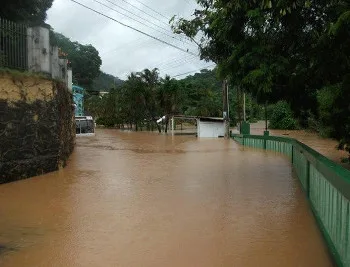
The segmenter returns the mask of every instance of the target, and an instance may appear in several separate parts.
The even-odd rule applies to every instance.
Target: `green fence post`
[[[243,134],[249,135],[250,133],[250,124],[244,121],[241,123],[241,127],[240,131],[241,129],[240,133]]]
[[[308,199],[310,196],[310,163],[307,159],[306,174],[306,192]]]

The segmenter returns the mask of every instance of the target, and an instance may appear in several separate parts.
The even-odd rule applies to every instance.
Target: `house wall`
[[[225,135],[225,125],[223,121],[202,121],[199,119],[197,123],[197,125],[198,137],[203,138],[215,138],[220,137]]]

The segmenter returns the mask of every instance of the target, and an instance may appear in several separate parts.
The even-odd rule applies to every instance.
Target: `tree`
[[[198,73],[192,76],[189,76],[184,79],[180,81],[182,89],[183,88],[185,97],[183,107],[183,111],[186,115],[201,116],[222,116],[222,95],[221,82],[216,78],[215,71],[205,70],[205,69]]]
[[[140,77],[133,72],[130,76],[129,74],[127,81],[123,84],[122,89],[122,103],[120,103],[121,109],[125,115],[126,121],[130,124],[134,124],[137,131],[138,129],[138,125],[142,124],[144,120],[148,117],[146,108],[145,103],[144,95],[145,85],[142,81]]]
[[[183,96],[181,93],[179,83],[175,79],[171,79],[170,76],[166,76],[164,80],[163,78],[159,87],[158,86],[157,98],[161,112],[166,116],[165,123],[165,133],[167,133],[168,126],[169,120],[169,115],[175,114],[179,112],[181,107],[181,104]]]
[[[109,91],[113,88],[119,87],[119,86],[123,84],[124,81],[120,80],[119,78],[115,77],[112,75],[105,73],[101,71],[99,75],[95,78],[94,79],[91,88],[92,91]]]
[[[201,39],[200,46],[201,58],[218,63],[218,71],[222,79],[228,77],[235,86],[249,93],[261,103],[271,103],[281,100],[287,101],[302,126],[307,127],[308,114],[313,114],[319,119],[318,109],[317,92],[326,86],[339,84],[341,91],[341,96],[347,95],[347,76],[350,72],[350,33],[349,29],[350,21],[350,1],[334,0],[335,1],[324,0],[287,1],[281,0],[215,0],[197,0],[201,8],[194,11],[194,18],[190,20],[173,18],[173,28],[176,33],[183,33],[194,39],[198,34],[205,37]],[[336,137],[340,140],[348,140],[347,119],[350,113],[348,106],[339,100],[335,102],[340,111],[342,123],[336,121],[328,122],[333,129],[340,133]],[[340,147],[349,147],[349,141],[344,141],[348,143]]]
[[[43,24],[46,19],[46,13],[48,9],[52,6],[53,0],[23,0],[19,1],[13,0],[2,0],[1,4],[0,13],[0,17],[6,19],[17,22],[27,23],[34,24]]]
[[[159,72],[157,68],[155,68],[152,70],[146,69],[142,72],[140,72],[136,73],[136,77],[140,80],[142,84],[142,88],[139,92],[141,93],[143,104],[150,120],[155,123],[160,134],[161,131],[161,127],[157,122],[157,112],[159,111],[156,99],[156,95],[157,89],[160,83],[159,76]]]

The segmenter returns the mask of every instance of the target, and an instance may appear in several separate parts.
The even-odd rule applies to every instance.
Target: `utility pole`
[[[225,127],[225,137],[227,140],[230,136],[229,135],[229,125],[230,127],[228,108],[228,84],[226,78],[223,82],[223,116]]]
[[[246,95],[244,91],[243,94],[243,120],[246,121]]]
[[[268,129],[268,122],[267,107],[267,101],[265,101],[265,130],[267,133]]]

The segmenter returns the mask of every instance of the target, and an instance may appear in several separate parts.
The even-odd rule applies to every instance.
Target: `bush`
[[[341,86],[340,84],[335,84],[337,85],[327,86],[317,91],[318,112],[319,114],[319,127],[318,131],[321,136],[326,137],[338,137],[336,132],[336,128],[334,124],[334,121],[336,117],[335,112],[336,101],[340,94]]]
[[[256,118],[249,118],[248,121],[250,123],[257,123],[258,121],[258,119]]]
[[[272,108],[271,116],[269,119],[269,128],[275,129],[292,130],[297,129],[297,121],[294,119],[292,111],[289,105],[286,101],[280,101],[273,105]]]
[[[348,162],[350,159],[350,108],[349,104],[350,94],[350,74],[345,77],[343,82],[341,83],[326,86],[317,92],[317,99],[319,107],[319,115],[321,124],[323,128],[327,130],[328,136],[335,138],[340,141],[338,148],[349,152]]]
[[[98,125],[102,125],[106,127],[114,127],[116,123],[116,119],[113,117],[100,117],[96,120],[96,124]]]

